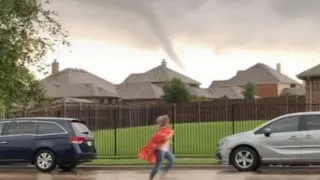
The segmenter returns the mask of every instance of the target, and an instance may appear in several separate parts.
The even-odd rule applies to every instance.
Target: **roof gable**
[[[123,84],[118,87],[118,93],[124,101],[125,100],[146,99],[160,99],[163,94],[163,89],[159,86],[151,83],[145,82],[141,83],[133,83]],[[191,94],[198,97],[203,97],[211,99],[215,98],[212,92],[206,89],[201,88],[188,85],[187,87]]]
[[[262,84],[279,83],[280,81],[272,74],[267,66],[259,63],[255,65],[247,69],[248,70],[241,71],[241,73],[236,73],[238,74],[230,79],[229,79],[228,83],[234,85],[243,85],[249,82],[255,83],[258,84]]]
[[[292,84],[296,84],[300,85],[300,83],[285,75],[273,69],[266,65],[261,63],[258,63],[253,66],[252,66],[245,70],[238,71],[236,75],[228,80],[224,81],[222,85],[218,83],[218,86],[242,85],[244,85],[249,82],[251,82],[257,84],[276,84],[281,83]],[[214,81],[212,84],[213,88],[214,87],[213,85]]]
[[[143,83],[137,83],[123,84],[118,87],[118,93],[124,101],[125,100],[145,99],[160,99],[163,93],[162,88],[156,85],[154,85],[151,83],[145,82],[141,82]]]
[[[213,89],[224,85],[227,84],[228,84],[228,80],[215,80],[217,81],[212,81],[212,82],[209,87],[209,89]]]
[[[127,77],[123,83],[139,83],[146,82],[153,83],[166,82],[170,81],[174,78],[178,78],[180,79],[184,82],[188,84],[196,85],[200,85],[200,83],[182,74],[170,69],[163,65],[160,65],[144,73],[141,73],[131,74]]]
[[[311,77],[320,77],[320,64],[317,65],[297,75],[298,78],[301,79],[305,79]]]
[[[115,85],[97,76],[82,69],[76,69],[68,68],[63,70],[56,74],[47,77],[41,81],[47,91],[48,95],[52,97],[78,97],[97,96],[114,97],[118,97]]]
[[[219,87],[213,90],[212,91],[215,98],[223,98],[225,97],[229,99],[244,99],[244,97],[243,93],[244,89],[241,88],[236,86],[230,86],[226,87]],[[257,96],[255,96],[255,98],[260,98]]]

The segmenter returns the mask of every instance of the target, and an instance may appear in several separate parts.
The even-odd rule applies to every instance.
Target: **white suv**
[[[296,113],[284,115],[276,118],[263,124],[255,129],[250,131],[229,136],[222,139],[217,145],[216,159],[218,163],[232,165],[240,171],[253,171],[257,169],[262,165],[316,165],[320,164],[320,112],[305,112],[301,113]]]

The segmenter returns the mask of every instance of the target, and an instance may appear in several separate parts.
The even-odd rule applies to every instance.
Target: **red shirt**
[[[158,129],[157,133],[156,133],[147,141],[146,145],[141,148],[138,154],[138,159],[143,160],[151,164],[154,164],[156,160],[155,154],[155,150],[166,142],[166,136],[168,136],[171,132],[171,130],[167,127],[166,126]]]

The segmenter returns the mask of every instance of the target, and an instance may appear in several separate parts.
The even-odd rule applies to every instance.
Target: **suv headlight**
[[[224,144],[229,140],[225,138],[225,139],[220,140],[218,144],[218,147],[223,145]]]

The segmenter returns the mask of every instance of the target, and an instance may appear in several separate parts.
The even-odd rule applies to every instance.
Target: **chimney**
[[[59,61],[58,63],[55,59],[54,62],[52,64],[52,73],[51,74],[53,75],[58,73],[59,71]]]
[[[279,63],[277,63],[276,68],[277,72],[281,73],[281,64]]]
[[[163,59],[161,65],[163,68],[167,68],[167,64],[165,60],[166,59]]]

